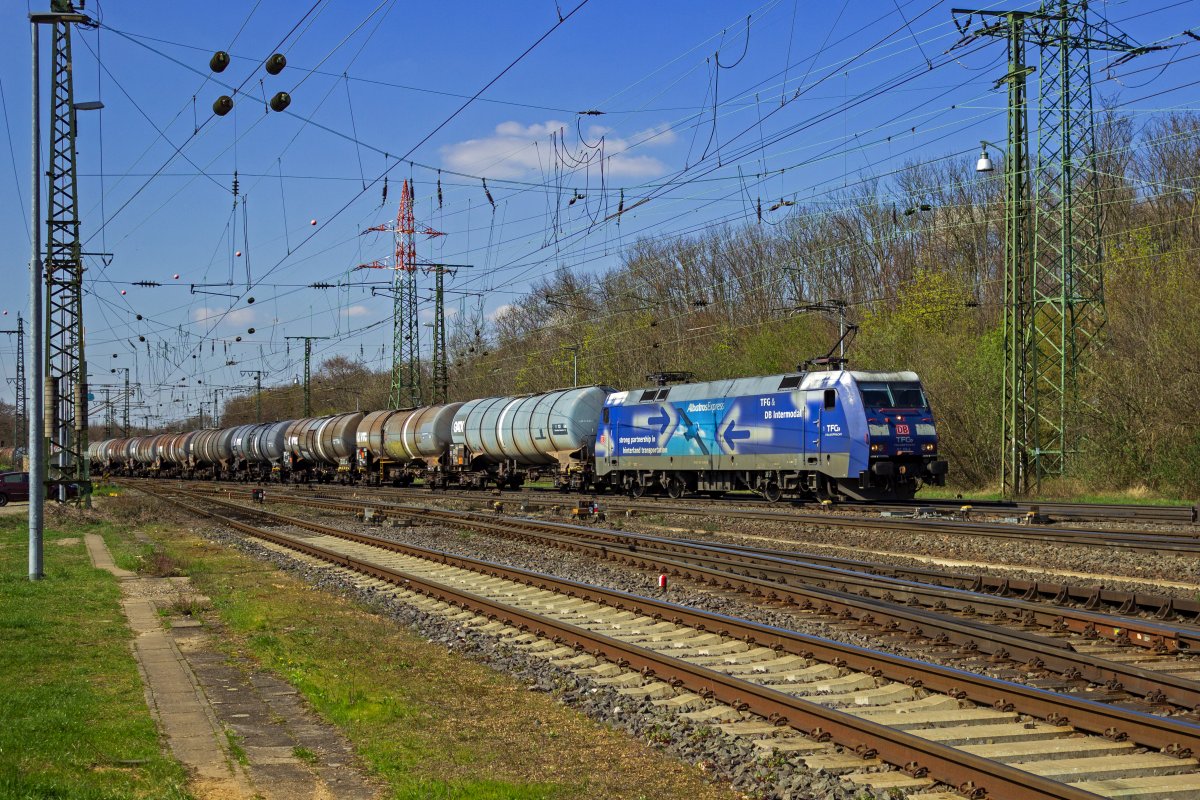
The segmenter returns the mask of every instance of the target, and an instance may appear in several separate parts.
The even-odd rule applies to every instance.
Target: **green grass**
[[[45,579],[34,583],[27,579],[26,527],[23,517],[4,517],[0,519],[0,799],[67,798],[74,800],[116,800],[124,798],[188,798],[185,774],[177,762],[165,755],[144,698],[142,684],[129,647],[130,634],[118,603],[119,591],[115,578],[91,566],[82,542],[59,546],[59,540],[101,530],[99,525],[46,530]]]
[[[1021,498],[1024,502],[1105,504],[1122,505],[1147,505],[1188,506],[1193,505],[1196,501],[1149,494],[1141,491],[1118,492],[1096,492],[1084,490],[1058,489],[1051,487],[1039,494]],[[915,496],[918,501],[925,499],[931,500],[956,499],[961,495],[964,502],[974,501],[996,501],[1005,499],[1000,492],[974,490],[951,487],[922,487]]]
[[[297,688],[321,717],[340,727],[371,770],[391,787],[390,797],[403,800],[564,800],[587,796],[631,800],[645,796],[661,800],[716,800],[733,796],[705,782],[697,771],[568,710],[545,694],[528,692],[522,682],[470,662],[353,603],[313,589],[260,562],[207,543],[183,529],[151,531],[174,561],[185,563],[197,589],[207,595],[225,627],[219,640],[230,652],[253,659]],[[309,753],[294,753],[306,761]]]

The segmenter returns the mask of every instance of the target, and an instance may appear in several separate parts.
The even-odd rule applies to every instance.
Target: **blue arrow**
[[[724,440],[731,449],[735,448],[733,442],[736,440],[749,439],[751,436],[751,431],[746,429],[740,430],[735,430],[736,421],[731,420],[724,434]]]
[[[651,426],[660,426],[659,435],[662,435],[670,424],[670,416],[663,410],[661,416],[657,417],[649,417],[646,422]]]

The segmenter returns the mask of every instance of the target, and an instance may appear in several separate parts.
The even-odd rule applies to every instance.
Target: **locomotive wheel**
[[[630,483],[628,491],[631,498],[638,499],[644,496],[645,492],[645,484],[639,480],[635,480]]]
[[[685,491],[685,486],[683,481],[678,477],[671,477],[667,483],[666,490],[668,497],[674,500],[680,499],[683,495]]]
[[[777,482],[771,481],[766,484],[762,493],[767,502],[772,503],[776,503],[782,498],[782,491]]]

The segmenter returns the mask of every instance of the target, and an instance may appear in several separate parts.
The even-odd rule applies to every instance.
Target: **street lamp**
[[[999,150],[1003,149],[998,146],[985,140],[981,140],[981,155],[977,161],[976,168],[976,173],[990,173],[994,171],[994,164],[988,153],[988,146],[996,147]]]

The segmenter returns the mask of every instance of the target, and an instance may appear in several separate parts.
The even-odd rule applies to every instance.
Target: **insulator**
[[[248,334],[252,335],[256,332],[256,328],[250,327],[247,331]]]
[[[265,68],[268,73],[272,75],[277,75],[283,70],[287,63],[284,55],[280,53],[276,53],[269,57],[265,63]]]
[[[216,51],[210,59],[210,70],[217,73],[223,72],[230,63],[230,55],[225,51]]]
[[[212,107],[215,114],[219,116],[224,116],[230,112],[234,106],[234,102],[232,98],[226,95],[222,95],[215,100]]]
[[[247,304],[252,304],[256,301],[254,297],[249,297],[247,300]]]
[[[145,336],[139,336],[139,342],[145,342],[146,340]]]
[[[137,314],[136,317],[136,319],[140,321],[143,320],[143,315],[139,314]]]
[[[242,341],[242,337],[240,336],[235,337],[235,339],[236,342],[240,342]]]
[[[281,112],[287,108],[290,105],[291,99],[290,95],[286,92],[280,91],[271,98],[270,103],[270,107],[277,112]]]

